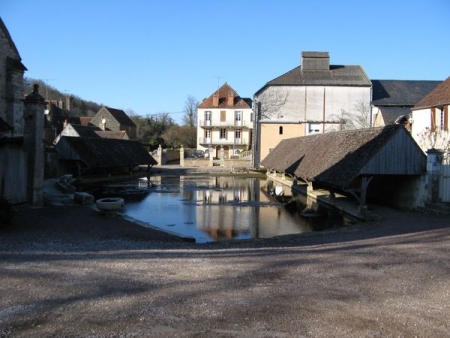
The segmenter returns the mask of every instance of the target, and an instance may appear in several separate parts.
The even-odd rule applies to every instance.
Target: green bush
[[[14,210],[12,205],[8,199],[3,197],[0,197],[0,227],[3,225],[7,225],[11,224],[12,219],[14,211]]]

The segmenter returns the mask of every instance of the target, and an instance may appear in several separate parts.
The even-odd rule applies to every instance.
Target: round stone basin
[[[118,198],[106,198],[100,199],[96,201],[96,205],[99,210],[105,212],[115,212],[119,211],[123,208],[124,204],[124,198],[120,198],[116,197]]]

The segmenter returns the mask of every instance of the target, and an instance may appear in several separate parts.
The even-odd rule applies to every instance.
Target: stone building
[[[23,136],[24,123],[23,122],[23,115],[24,107],[22,101],[24,97],[23,80],[24,72],[28,69],[22,64],[20,55],[6,27],[0,17],[0,137],[5,137]]]
[[[38,87],[36,84],[32,93],[24,97],[24,82],[23,78],[26,67],[22,64],[20,55],[4,23],[0,17],[0,164],[0,197],[7,200],[13,204],[28,202],[34,206],[43,206],[43,178],[44,154],[43,139],[45,100],[39,93]]]
[[[128,116],[123,110],[103,106],[91,120],[90,124],[99,128],[105,131],[125,131],[130,139],[137,139],[137,128],[133,121]]]
[[[328,52],[302,52],[300,65],[268,82],[254,94],[255,119],[253,143],[254,159],[254,167],[259,169],[260,163],[281,140],[289,138],[327,132],[366,127],[370,126],[370,110],[371,90],[372,84],[361,65],[334,65],[330,63],[330,57]]]

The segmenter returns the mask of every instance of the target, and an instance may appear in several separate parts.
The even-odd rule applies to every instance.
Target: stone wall
[[[0,18],[0,117],[13,128],[12,134],[5,136],[22,136],[24,127],[23,116],[24,107],[22,101],[24,97],[23,86],[23,75],[26,68],[22,65],[20,56],[10,36],[8,31]]]

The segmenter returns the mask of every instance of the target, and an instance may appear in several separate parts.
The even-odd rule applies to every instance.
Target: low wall
[[[248,169],[252,168],[251,161],[247,160],[216,160],[210,161],[209,159],[189,158],[185,158],[183,167],[204,167],[219,166],[223,167],[239,169],[240,168],[244,169]]]
[[[156,160],[159,165],[163,165],[169,163],[167,162],[175,161],[180,159],[180,150],[174,149],[167,149],[161,150],[159,149],[156,155],[152,155],[152,157]]]

